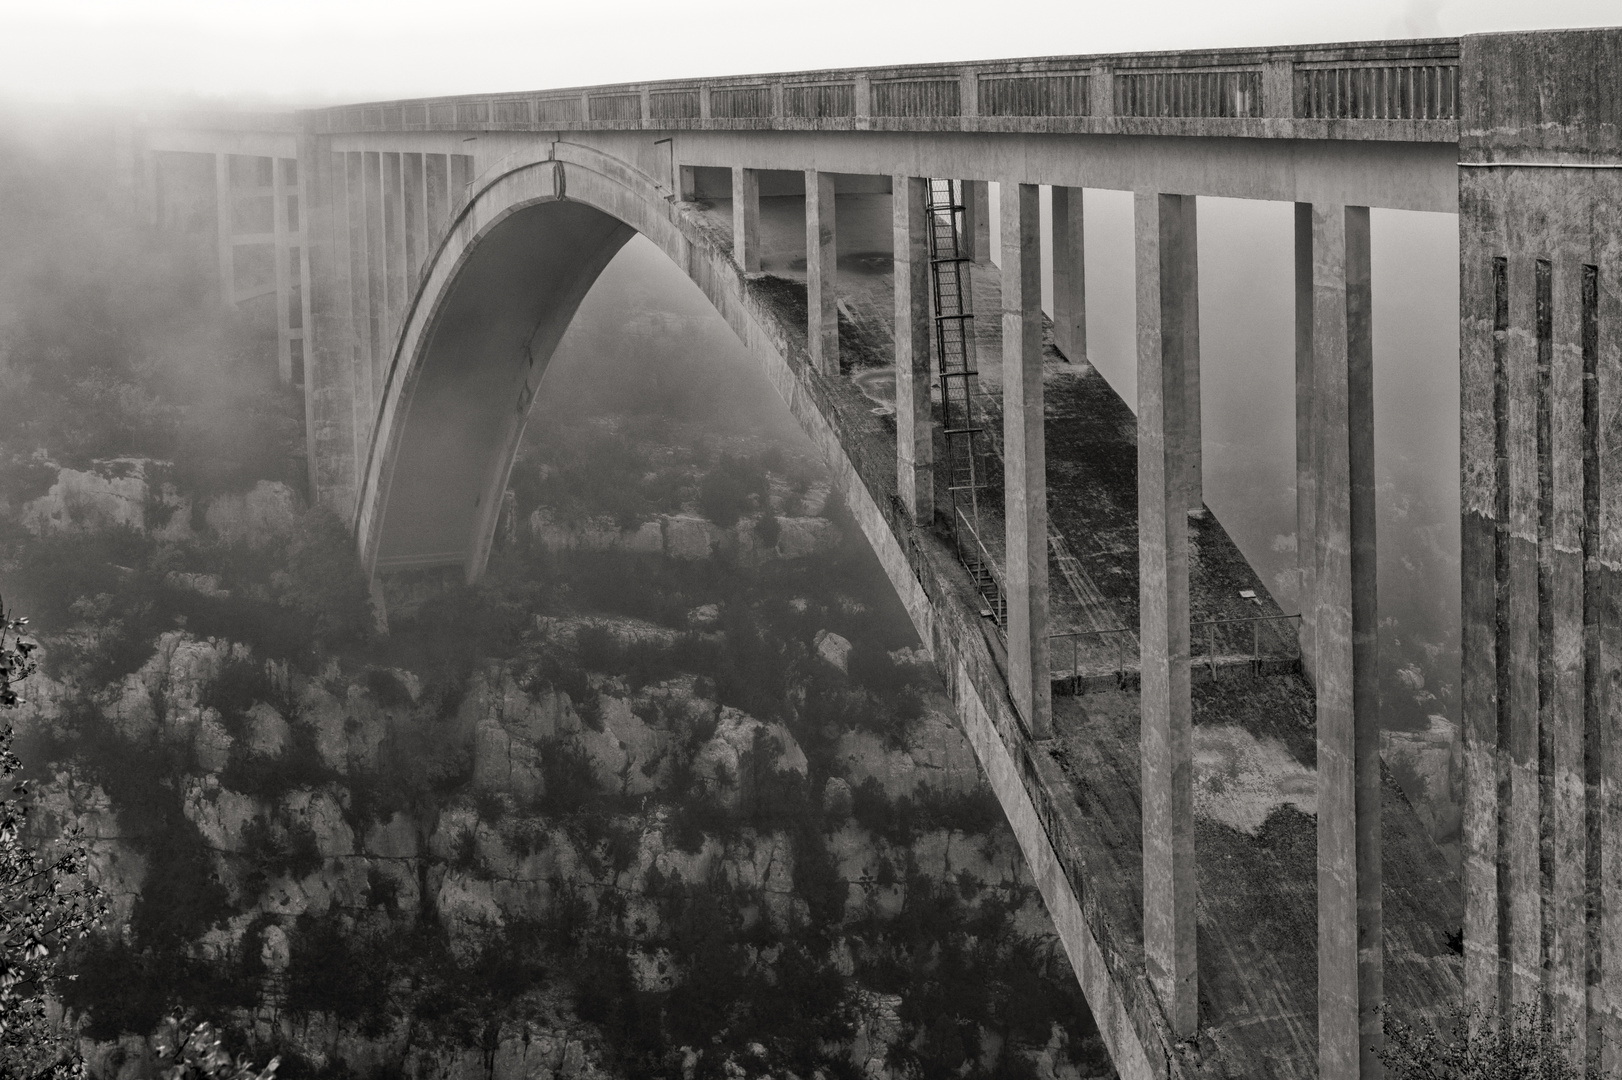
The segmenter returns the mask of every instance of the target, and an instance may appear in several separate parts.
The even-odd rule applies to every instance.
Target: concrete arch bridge
[[[1611,469],[1622,434],[1622,93],[1622,30],[1598,30],[1294,48],[1099,56],[800,73],[367,104],[278,116],[154,116],[132,140],[131,175],[153,215],[213,233],[227,303],[261,306],[277,326],[283,376],[304,386],[313,491],[350,519],[370,570],[453,563],[475,578],[485,566],[514,450],[554,349],[599,272],[633,234],[649,238],[709,296],[821,449],[955,698],[962,721],[1011,820],[1118,1069],[1124,1077],[1377,1077],[1380,1006],[1431,1016],[1455,1001],[1541,1005],[1575,1032],[1577,1052],[1614,1071],[1622,1042],[1622,755],[1613,693],[1622,665],[1615,571],[1622,554],[1622,488]],[[1459,218],[1466,808],[1463,880],[1449,874],[1406,800],[1380,773],[1375,638],[1370,207],[1455,212]],[[1210,196],[1294,203],[1299,572],[1309,600],[1297,628],[1202,503],[1197,206]],[[1135,417],[1087,361],[1081,188],[1133,193],[1138,403]],[[1196,750],[1218,727],[1309,777],[1298,812],[1250,833],[1212,821],[1196,797]],[[1041,187],[1051,187],[1052,321],[1040,309]],[[988,183],[998,184],[999,259],[988,263]]]

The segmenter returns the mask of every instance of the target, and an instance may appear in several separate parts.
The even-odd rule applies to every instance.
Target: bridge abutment
[[[1576,1033],[1578,1057],[1610,1074],[1622,1064],[1622,749],[1618,737],[1616,685],[1622,680],[1622,636],[1617,575],[1622,559],[1622,486],[1612,474],[1622,437],[1618,406],[1622,395],[1622,106],[1614,76],[1622,65],[1622,30],[1472,36],[1462,41],[1460,161],[1461,498],[1463,515],[1463,729],[1466,764],[1464,934],[1466,995],[1490,1008],[1536,1007]]]

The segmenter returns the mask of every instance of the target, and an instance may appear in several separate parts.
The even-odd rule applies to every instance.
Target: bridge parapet
[[[460,131],[761,130],[1033,132],[1452,142],[1457,140],[1460,47],[1458,38],[1301,47],[1094,55],[789,73],[570,88],[521,93],[391,101],[310,111],[301,115],[313,134]]]

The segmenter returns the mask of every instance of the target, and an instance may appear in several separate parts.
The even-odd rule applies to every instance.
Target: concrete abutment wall
[[[1467,996],[1478,1003],[1542,1008],[1576,1032],[1578,1053],[1610,1075],[1622,1066],[1622,750],[1617,683],[1622,680],[1622,628],[1617,575],[1622,566],[1622,484],[1614,471],[1622,445],[1622,100],[1614,75],[1622,66],[1622,30],[1484,36],[1464,39],[1460,168],[1461,294],[1461,477],[1463,524],[1463,698],[1466,775],[1464,948]]]

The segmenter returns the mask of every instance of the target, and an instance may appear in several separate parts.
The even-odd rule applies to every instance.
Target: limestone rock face
[[[91,470],[61,469],[56,481],[47,493],[27,504],[23,511],[23,524],[37,534],[92,531],[125,526],[139,532],[146,532],[149,489],[147,472],[152,463],[142,459],[111,459],[95,462]]]
[[[1462,771],[1461,748],[1456,725],[1441,715],[1432,715],[1427,730],[1417,732],[1385,730],[1381,732],[1381,755],[1431,834],[1451,857],[1455,857],[1462,819]]]
[[[217,852],[240,852],[244,845],[244,832],[248,824],[260,816],[261,809],[257,800],[250,796],[195,781],[187,789],[184,810],[186,817],[196,825],[206,844]]]
[[[904,744],[898,748],[890,737],[868,730],[853,730],[842,733],[835,746],[841,772],[852,787],[859,787],[870,778],[876,780],[890,798],[914,794],[922,784],[938,792],[967,792],[980,782],[979,766],[971,745],[950,717],[932,707],[906,728]]]
[[[778,519],[780,532],[775,546],[777,554],[786,559],[803,558],[832,551],[843,542],[842,533],[834,523],[822,517],[792,517]]]
[[[279,756],[286,748],[291,735],[291,729],[288,723],[274,707],[263,702],[256,702],[249,710],[247,715],[248,725],[244,740],[246,747],[251,754],[267,757]]]
[[[538,700],[531,698],[506,674],[493,684],[487,675],[477,676],[461,710],[464,721],[472,722],[474,783],[480,790],[509,792],[518,801],[532,800],[545,794],[541,746],[581,727],[566,694],[548,691]]]
[[[297,519],[297,500],[291,488],[283,482],[261,480],[248,492],[220,495],[211,500],[205,512],[205,520],[209,528],[221,539],[229,543],[244,542],[253,547],[259,547],[272,540],[285,538],[291,535]]]
[[[727,534],[717,526],[702,517],[687,515],[673,515],[663,518],[665,550],[666,557],[686,561],[708,560],[720,548]]]
[[[715,735],[702,746],[693,762],[694,772],[704,783],[707,794],[729,809],[737,809],[746,794],[752,795],[754,784],[772,782],[778,773],[793,772],[805,777],[809,765],[804,753],[790,732],[779,723],[763,723],[731,707],[722,707]]]
[[[826,662],[842,671],[848,670],[848,661],[852,646],[851,642],[840,635],[826,630],[818,631],[814,641],[814,646],[819,656]]]

